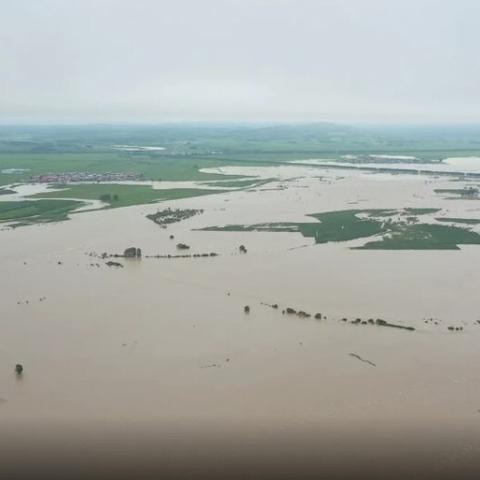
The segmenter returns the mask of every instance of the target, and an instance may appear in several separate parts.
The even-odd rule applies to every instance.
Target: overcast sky
[[[158,122],[188,120],[383,122],[480,122],[480,0],[0,0],[0,122]]]

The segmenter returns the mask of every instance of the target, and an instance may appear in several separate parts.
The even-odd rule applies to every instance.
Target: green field
[[[355,248],[358,249],[405,250],[459,250],[459,245],[480,244],[480,235],[469,230],[453,226],[429,224],[415,224],[393,230],[391,234],[385,236],[380,240],[368,242],[365,245]]]
[[[200,189],[188,188],[154,189],[150,186],[144,185],[110,184],[79,184],[77,185],[71,185],[59,191],[46,192],[30,196],[30,198],[41,198],[99,200],[104,201],[109,206],[106,208],[116,208],[134,205],[153,203],[168,200],[174,200],[192,197],[228,192],[228,190]]]
[[[224,175],[202,173],[198,169],[217,167],[234,164],[236,162],[227,162],[215,159],[151,155],[116,152],[74,153],[54,152],[46,154],[34,153],[0,153],[0,171],[12,168],[23,168],[29,170],[22,173],[0,174],[0,185],[28,182],[31,177],[35,175],[60,172],[83,172],[87,171],[91,173],[120,172],[130,172],[143,175],[146,180],[187,181],[225,179]]]
[[[375,236],[382,236],[377,240],[368,242],[361,246],[351,248],[360,249],[407,250],[457,250],[461,244],[480,244],[480,235],[468,229],[452,226],[423,223],[417,224],[417,216],[414,221],[411,216],[414,210],[418,215],[434,213],[439,209],[424,208],[426,209],[406,209],[393,211],[403,219],[395,221],[390,218],[393,210],[350,210],[329,212],[307,215],[318,220],[320,222],[287,222],[269,223],[249,225],[229,225],[221,227],[215,226],[201,229],[207,231],[231,231],[282,232],[301,233],[304,237],[313,238],[317,244],[346,241]]]
[[[269,232],[288,232],[292,233],[296,232],[300,233],[305,237],[314,238],[316,243],[322,243],[353,240],[359,238],[372,236],[378,234],[383,233],[385,229],[380,221],[369,218],[360,218],[356,215],[360,213],[372,214],[375,211],[347,210],[313,214],[309,215],[320,222],[284,222],[247,225],[229,225],[222,227],[213,226],[201,229],[207,231],[246,231]]]
[[[15,222],[16,226],[67,220],[69,213],[83,205],[83,202],[68,200],[26,200],[24,201],[10,201],[0,202],[0,222]]]
[[[289,161],[316,158],[326,158],[341,161],[344,154],[358,155],[359,162],[371,161],[370,154],[408,155],[417,157],[414,162],[438,162],[449,156],[479,155],[480,127],[358,127],[321,123],[290,125],[253,124],[249,125],[214,124],[85,126],[1,126],[0,131],[0,186],[29,183],[34,175],[54,173],[84,172],[91,174],[124,173],[130,172],[146,180],[185,181],[206,181],[213,187],[252,189],[273,180],[239,176],[226,176],[216,173],[202,173],[201,169],[240,165],[270,166],[284,164]],[[74,184],[60,192],[48,192],[32,198],[52,199],[56,198],[96,200],[101,199],[111,208],[211,194],[220,192],[200,188],[157,190],[141,185]],[[345,214],[336,222],[334,217],[323,216],[321,229],[314,228],[311,223],[275,225],[275,229],[296,229],[305,235],[314,237],[319,244],[328,241],[340,241],[383,233],[386,227],[377,225],[386,223],[373,218],[360,219]],[[119,151],[117,145],[162,147],[162,150]],[[451,189],[437,192],[453,194],[461,198],[473,198],[469,189]],[[415,223],[413,216],[425,213],[414,209],[405,221]],[[341,231],[335,228],[335,223],[341,224]]]
[[[0,127],[0,185],[27,181],[33,175],[50,173],[87,171],[92,173],[121,172],[127,171],[143,175],[145,179],[182,180],[216,180],[223,177],[215,174],[200,173],[201,168],[248,164],[266,165],[311,158],[325,158],[342,160],[342,155],[353,154],[371,162],[370,154],[408,155],[417,157],[416,162],[436,162],[449,156],[479,155],[480,151],[479,143],[480,127],[357,127],[324,123],[289,125],[234,125],[229,123],[221,125],[201,124],[125,126],[6,126]],[[118,151],[114,145],[135,145],[163,147],[162,151]],[[1,173],[10,169],[28,169],[24,172]]]
[[[381,126],[361,127],[318,122],[298,124],[238,124],[226,123],[220,124],[196,123],[147,125],[45,126],[3,126],[0,130],[0,151],[11,153],[53,153],[58,152],[87,153],[111,150],[112,145],[137,145],[163,147],[166,155],[225,155],[286,154],[357,154],[361,156],[371,154],[406,154],[423,159],[439,159],[438,152],[448,152],[452,156],[479,151],[478,139],[480,135],[480,126],[429,126],[421,127]]]

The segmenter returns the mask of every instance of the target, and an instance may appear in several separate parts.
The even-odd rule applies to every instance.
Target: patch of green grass
[[[469,230],[453,226],[426,224],[416,224],[394,230],[390,235],[385,236],[380,240],[369,242],[356,249],[407,250],[459,250],[458,245],[465,244],[480,244],[480,235]]]
[[[24,201],[12,201],[0,202],[0,222],[7,222],[20,221],[19,225],[23,225],[35,223],[43,223],[67,220],[69,213],[83,205],[83,202],[68,200],[34,200],[30,201],[26,200]]]
[[[366,218],[360,218],[356,215],[363,212],[356,210],[347,210],[345,211],[337,211],[308,215],[322,222],[319,225],[310,223],[303,224],[300,230],[304,236],[315,238],[316,243],[325,243],[333,241],[346,241],[378,234],[383,232],[382,222],[378,220],[374,220],[370,217]],[[367,211],[367,213],[372,213],[372,211]]]
[[[69,172],[85,172],[94,173],[117,172],[130,172],[143,175],[147,180],[186,181],[216,180],[225,178],[225,176],[217,173],[201,173],[200,168],[212,168],[238,164],[233,160],[225,160],[213,158],[191,157],[180,156],[109,151],[97,151],[99,152],[68,153],[62,152],[40,153],[0,153],[0,170],[12,168],[20,168],[29,169],[26,173],[0,174],[0,186],[16,182],[26,183],[32,176],[50,173]],[[227,178],[235,178],[235,175]]]
[[[418,162],[437,162],[449,156],[470,156],[479,154],[478,128],[385,128],[361,128],[323,123],[295,125],[222,125],[194,124],[143,126],[124,125],[112,126],[4,126],[0,132],[0,186],[14,182],[26,183],[32,175],[65,172],[132,172],[154,180],[217,180],[224,177],[216,173],[202,173],[199,169],[231,165],[279,165],[292,160],[320,158],[341,160],[342,155],[353,154],[371,163],[370,153],[418,156]],[[120,145],[161,146],[165,151],[117,151],[112,146]],[[13,168],[29,170],[4,175],[1,171]]]
[[[147,185],[107,184],[79,184],[69,186],[63,190],[59,191],[45,192],[37,194],[31,196],[31,198],[69,198],[91,200],[100,200],[104,201],[108,204],[108,208],[116,208],[134,205],[153,203],[165,200],[173,200],[206,195],[229,192],[226,190],[200,189],[190,188],[155,189]]]
[[[215,231],[252,231],[275,232],[300,232],[303,236],[314,238],[317,243],[325,243],[335,241],[346,241],[378,234],[383,232],[382,222],[368,218],[360,218],[356,215],[366,212],[370,213],[373,211],[351,210],[313,214],[309,215],[320,222],[286,222],[258,224],[248,226],[244,225],[230,225],[223,227],[208,227],[202,230]]]
[[[311,223],[300,222],[270,223],[250,225],[228,225],[224,227],[207,227],[202,230],[215,231],[246,231],[269,232],[297,232],[306,237],[314,238],[316,243],[346,241],[378,235],[382,235],[381,239],[368,242],[362,246],[352,248],[359,249],[408,250],[425,250],[429,249],[444,250],[456,250],[460,244],[480,244],[480,235],[467,229],[451,226],[420,223],[410,224],[403,222],[395,222],[390,219],[386,222],[381,217],[391,213],[391,210],[372,209],[370,210],[354,210],[336,211],[308,215],[320,221]],[[406,209],[397,211],[397,213],[417,211],[423,214],[435,212],[439,209]]]
[[[422,162],[436,162],[449,156],[473,156],[479,154],[479,127],[358,127],[321,123],[286,125],[263,124],[239,125],[225,123],[216,125],[183,123],[158,125],[48,126],[3,126],[0,132],[0,170],[11,168],[30,168],[32,175],[51,172],[70,171],[90,171],[100,173],[108,171],[132,171],[154,179],[183,180],[208,179],[208,174],[201,174],[197,167],[217,166],[239,162],[260,162],[271,163],[302,159],[320,158],[339,159],[346,154],[359,156],[358,161],[374,161],[369,154],[407,155],[416,157]],[[114,150],[113,145],[161,146],[165,150],[154,152],[150,151],[132,152]],[[28,179],[28,175],[0,175],[0,184]]]

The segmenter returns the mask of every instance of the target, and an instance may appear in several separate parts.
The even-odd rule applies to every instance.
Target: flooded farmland
[[[413,425],[428,429],[438,425],[439,419],[452,425],[478,421],[480,380],[472,365],[477,364],[480,321],[476,291],[480,280],[477,245],[463,245],[457,250],[352,250],[365,239],[320,244],[295,232],[260,232],[200,231],[211,225],[312,221],[307,214],[334,210],[424,208],[439,209],[433,216],[480,218],[480,203],[470,199],[451,200],[435,193],[435,189],[452,187],[451,179],[428,176],[376,174],[295,166],[274,167],[227,167],[221,172],[274,179],[261,187],[155,204],[71,214],[71,221],[0,230],[2,277],[2,347],[0,351],[0,422],[10,431],[47,422],[52,425],[119,425],[127,421],[137,425],[207,425],[260,433],[265,429],[330,425],[334,422],[381,422],[387,425]],[[165,207],[204,210],[199,214],[163,229],[145,217]],[[123,268],[108,267],[101,253],[119,254],[132,245],[142,250],[142,259],[118,258]],[[189,245],[192,257],[176,258],[178,241]],[[378,326],[377,318],[415,330]],[[11,369],[18,362],[25,370],[19,377]],[[193,253],[216,252],[216,257],[193,257]],[[308,315],[288,314],[288,308]],[[243,244],[248,253],[238,252]]]

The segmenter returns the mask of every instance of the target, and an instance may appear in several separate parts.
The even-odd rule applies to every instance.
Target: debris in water
[[[372,366],[376,367],[376,364],[368,360],[364,359],[358,355],[354,353],[350,353],[349,355],[355,358],[364,363],[366,363]]]
[[[123,268],[123,264],[119,263],[120,262],[109,261],[105,263],[107,266],[112,267]]]
[[[206,368],[215,368],[220,367],[220,365],[213,363],[215,364],[206,365],[199,367],[203,369]]]

